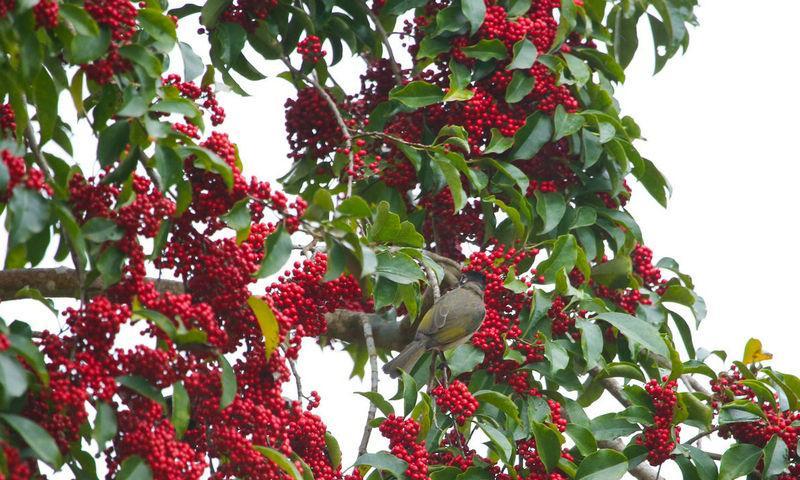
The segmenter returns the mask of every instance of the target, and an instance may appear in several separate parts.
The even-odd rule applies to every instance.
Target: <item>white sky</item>
[[[661,73],[652,78],[652,58],[647,34],[640,40],[641,50],[628,72],[627,84],[617,94],[624,113],[635,117],[648,141],[637,145],[663,171],[675,188],[668,211],[663,209],[634,183],[634,197],[629,205],[656,257],[673,256],[694,277],[698,293],[705,297],[710,312],[696,336],[695,345],[710,349],[725,348],[733,359],[739,359],[745,340],[757,336],[775,356],[774,366],[796,373],[800,364],[800,349],[796,346],[798,314],[791,297],[800,263],[796,250],[799,219],[796,208],[800,162],[797,149],[796,116],[800,109],[800,97],[795,87],[798,77],[795,25],[779,19],[800,19],[800,3],[796,0],[768,0],[757,3],[743,0],[706,1],[698,11],[701,26],[694,30],[687,55],[673,59]],[[247,99],[224,93],[221,98],[228,115],[223,129],[238,143],[246,172],[273,181],[289,168],[283,121],[283,104],[294,88],[273,74],[281,71],[270,66],[271,78],[247,88],[253,95]],[[351,364],[346,352],[321,351],[309,342],[302,352],[299,366],[305,390],[317,389],[323,398],[318,412],[343,446],[345,466],[354,461],[368,402],[351,392],[369,390],[368,383],[347,379]],[[356,88],[363,63],[351,60],[333,70],[338,81],[351,91]],[[35,315],[41,319],[42,308],[15,302],[0,305],[0,315],[9,320]],[[382,374],[381,390],[388,395],[394,394],[396,385]],[[196,25],[182,27],[184,39],[192,35]],[[287,385],[286,396],[295,396],[294,385]],[[382,446],[374,431],[372,449]],[[94,151],[94,145],[78,147],[87,153]]]

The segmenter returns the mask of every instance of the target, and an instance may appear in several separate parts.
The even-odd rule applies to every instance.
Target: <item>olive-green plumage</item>
[[[462,278],[458,287],[440,297],[423,317],[419,324],[414,340],[409,344],[392,360],[384,366],[383,371],[393,377],[400,376],[400,370],[409,372],[424,353],[431,350],[442,351],[453,348],[467,341],[480,326],[485,316],[484,295],[484,276],[475,272],[467,272]]]

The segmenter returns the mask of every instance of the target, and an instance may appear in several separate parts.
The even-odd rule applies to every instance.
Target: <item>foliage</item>
[[[8,233],[2,299],[35,298],[54,308],[50,297],[73,296],[81,301],[61,314],[67,326],[59,331],[34,332],[25,321],[0,322],[0,477],[17,479],[70,470],[77,479],[116,478],[381,479],[618,479],[628,471],[638,478],[656,478],[655,466],[674,461],[686,479],[799,478],[797,431],[800,378],[763,366],[770,357],[754,339],[730,371],[716,373],[706,363],[711,354],[695,348],[687,314],[702,322],[706,305],[676,261],[666,258],[655,264],[637,223],[625,209],[634,179],[664,206],[671,188],[656,166],[636,150],[641,128],[621,112],[613,95],[638,48],[637,25],[648,23],[654,40],[655,71],[688,45],[695,0],[374,0],[219,0],[175,6],[158,0],[0,0],[0,194]],[[355,374],[364,374],[367,361],[387,356],[440,291],[452,287],[460,270],[486,273],[486,320],[470,342],[447,354],[447,373],[431,377],[429,356],[400,379],[401,412],[375,391],[362,392],[382,415],[368,423],[389,440],[389,450],[362,454],[352,467],[342,464],[340,447],[313,410],[321,399],[299,388],[297,401],[283,397],[304,337],[316,337],[352,353]],[[260,180],[245,178],[236,146],[220,127],[227,119],[215,95],[223,86],[245,96],[242,79],[259,81],[261,60],[282,63],[298,94],[286,103],[286,124],[293,168],[280,180],[283,192]],[[359,92],[344,92],[327,71],[348,53],[368,61]],[[76,127],[88,127],[96,138],[96,159],[89,162],[72,154]],[[622,406],[590,419],[585,411],[609,391]],[[722,455],[700,449],[696,440],[715,434],[732,442]],[[197,21],[203,26],[192,42],[179,41],[177,26]],[[398,65],[396,34],[406,42],[414,64]],[[33,270],[39,263],[71,264],[71,270]],[[264,289],[254,283],[289,268]],[[355,317],[356,335],[341,323]],[[287,267],[295,249],[304,257]]]

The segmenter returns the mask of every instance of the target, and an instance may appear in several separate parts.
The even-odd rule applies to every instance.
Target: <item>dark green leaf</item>
[[[601,449],[589,455],[580,463],[575,478],[577,480],[619,480],[624,476],[628,468],[628,462],[626,457],[622,453],[609,449]]]
[[[510,104],[516,103],[524,99],[532,90],[537,80],[525,70],[518,70],[513,73],[511,81],[508,86],[505,93],[505,101]]]
[[[612,312],[598,314],[596,318],[607,322],[614,326],[631,341],[653,352],[665,357],[669,357],[669,351],[657,328],[643,320],[627,314]]]
[[[380,471],[384,471],[392,473],[396,478],[404,478],[405,472],[408,468],[408,463],[386,452],[380,452],[378,453],[369,453],[359,456],[355,463],[356,466],[361,465],[366,465],[371,466]]]
[[[281,270],[290,256],[293,247],[291,237],[282,224],[278,229],[269,236],[265,243],[265,255],[259,270],[254,275],[255,278],[264,278],[274,274]]]
[[[134,455],[126,458],[120,466],[120,468],[115,477],[118,480],[152,480],[152,472],[145,460],[138,456]]]
[[[49,202],[38,192],[27,188],[23,185],[19,185],[13,190],[11,198],[8,202],[8,215],[9,219],[8,228],[10,239],[10,246],[14,246],[26,243],[35,235],[44,230],[48,224],[50,213]]]
[[[511,157],[513,160],[530,159],[551,139],[553,129],[550,118],[538,112],[527,117],[525,125],[517,131],[514,137],[514,146],[511,151]]]
[[[473,45],[462,48],[462,51],[467,57],[474,58],[481,61],[488,61],[494,59],[502,60],[508,56],[508,52],[504,43],[497,39],[484,39]]]
[[[115,410],[108,404],[102,401],[97,403],[96,408],[97,413],[96,416],[92,436],[97,443],[101,451],[105,449],[107,442],[113,439],[117,433],[117,420]]]
[[[516,69],[528,70],[532,67],[538,55],[537,49],[531,41],[526,38],[524,38],[513,45],[513,58],[510,64],[505,68],[509,70]]]
[[[171,422],[175,430],[177,439],[181,439],[188,427],[190,420],[190,399],[186,390],[182,382],[176,382],[173,386],[171,417]]]
[[[218,358],[221,370],[221,384],[220,409],[225,409],[235,400],[237,392],[237,383],[236,376],[230,364],[224,356],[220,354]]]
[[[723,454],[720,463],[719,480],[733,480],[747,475],[754,471],[760,460],[762,455],[762,451],[758,446],[744,443],[731,445]]]
[[[419,108],[441,102],[444,97],[444,93],[440,87],[424,81],[414,81],[403,86],[394,88],[389,94],[389,99],[396,100],[405,105],[412,108]]]
[[[62,457],[57,445],[48,432],[36,423],[24,417],[8,413],[1,413],[0,417],[31,447],[37,458],[41,460],[57,470],[62,465]]]

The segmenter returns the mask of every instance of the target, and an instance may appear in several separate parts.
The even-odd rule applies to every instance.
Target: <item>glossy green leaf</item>
[[[599,313],[596,318],[607,322],[616,328],[631,341],[653,352],[665,357],[669,357],[669,352],[664,341],[655,327],[645,321],[630,315],[616,312]]]
[[[411,108],[419,108],[441,102],[444,97],[444,93],[440,87],[424,81],[413,81],[405,85],[394,89],[389,94],[389,99],[397,101]]]
[[[721,459],[718,480],[732,480],[743,477],[753,472],[761,459],[762,455],[762,449],[754,445],[743,443],[731,445],[723,454]]]
[[[5,421],[7,425],[19,435],[31,449],[37,458],[56,469],[60,467],[63,461],[61,454],[56,443],[49,433],[36,423],[23,416],[7,413],[0,413],[0,417]]]
[[[622,453],[609,449],[600,449],[586,457],[579,465],[575,478],[577,480],[619,480],[624,476],[628,468],[628,462],[626,457]]]
[[[531,41],[524,37],[523,39],[515,43],[513,47],[513,57],[511,63],[505,68],[509,70],[516,69],[528,70],[532,67],[538,55],[537,49]]]

